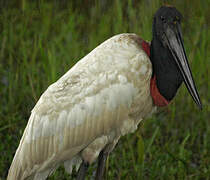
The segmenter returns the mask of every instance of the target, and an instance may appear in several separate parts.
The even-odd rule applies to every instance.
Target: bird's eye
[[[166,20],[164,16],[162,16],[160,17],[162,22],[166,23]]]
[[[176,18],[175,18],[177,22],[180,22],[181,18],[180,20],[180,17],[176,16]]]
[[[176,16],[173,21],[174,25],[175,24],[178,22],[179,23],[180,22],[180,18],[177,16]]]

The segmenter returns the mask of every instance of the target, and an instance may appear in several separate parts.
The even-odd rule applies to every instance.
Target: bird
[[[123,33],[114,36],[102,43],[81,59],[59,79],[48,87],[46,91],[43,93],[32,111],[9,170],[7,180],[23,180],[27,179],[38,180],[44,180],[54,172],[60,165],[64,165],[65,170],[71,174],[72,168],[76,167],[77,172],[77,180],[81,180],[85,179],[89,165],[98,162],[95,177],[98,180],[103,179],[105,165],[107,158],[114,148],[121,137],[136,130],[140,122],[156,111],[158,107],[168,106],[175,96],[183,81],[196,105],[202,110],[202,104],[192,74],[185,51],[181,29],[182,14],[173,6],[164,5],[157,10],[153,18],[152,33],[152,39],[150,43],[144,40],[136,34],[132,33]]]

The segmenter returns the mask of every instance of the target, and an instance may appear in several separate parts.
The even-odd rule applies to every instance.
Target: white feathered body
[[[45,179],[49,175],[60,165],[64,164],[66,170],[71,174],[72,165],[80,165],[82,158],[90,163],[95,161],[102,149],[110,152],[114,147],[120,137],[135,130],[139,122],[153,111],[154,107],[150,93],[150,82],[152,71],[152,66],[148,56],[141,47],[141,40],[136,34],[121,34],[113,37],[104,42],[83,58],[56,82],[49,86],[47,90],[42,95],[32,111],[32,112],[9,171],[8,180],[22,180],[27,179],[40,180]]]

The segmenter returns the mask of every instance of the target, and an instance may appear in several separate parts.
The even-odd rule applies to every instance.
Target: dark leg
[[[103,151],[101,151],[98,158],[98,165],[96,175],[95,180],[102,180],[103,178],[103,176],[105,168],[106,162],[108,155],[108,153]]]
[[[89,163],[84,161],[84,159],[82,163],[80,166],[77,177],[77,180],[84,180],[85,178],[86,173],[89,166]]]

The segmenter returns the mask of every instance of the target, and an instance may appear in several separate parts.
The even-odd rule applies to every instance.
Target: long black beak
[[[202,109],[202,106],[201,101],[194,82],[193,78],[188,62],[186,54],[183,43],[181,31],[181,27],[180,27],[179,23],[177,23],[172,26],[174,27],[168,27],[165,33],[166,41],[167,45],[169,48],[173,57],[176,62],[181,73],[185,84],[187,88],[193,99],[200,109]]]

